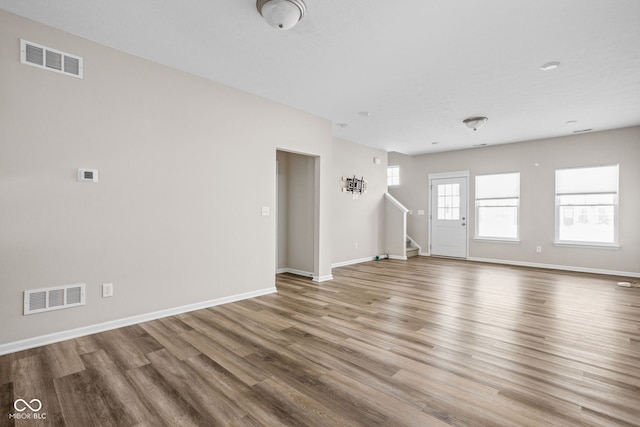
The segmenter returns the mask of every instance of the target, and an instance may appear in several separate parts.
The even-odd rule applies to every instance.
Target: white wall
[[[410,157],[395,153],[389,154],[389,164],[401,164],[402,186],[389,191],[399,200],[415,213],[408,218],[408,233],[424,248],[428,248],[428,215],[416,217],[415,212],[420,209],[428,211],[428,174],[458,171],[470,171],[469,206],[470,257],[526,263],[531,263],[640,274],[640,224],[637,219],[640,205],[640,127],[629,128],[564,137],[481,148]],[[555,228],[555,170],[561,168],[603,165],[620,163],[620,204],[619,208],[620,228],[620,249],[584,248],[554,246]],[[475,225],[474,204],[474,175],[519,171],[521,176],[520,244],[476,241],[472,239]],[[535,246],[542,246],[542,253],[535,253]]]
[[[382,227],[384,216],[384,194],[387,189],[386,177],[387,161],[387,153],[382,151],[340,139],[334,137],[333,148],[333,168],[331,188],[332,194],[332,220],[333,264],[343,264],[358,260],[371,259],[375,256],[384,253],[384,235]],[[363,177],[367,182],[367,193],[354,199],[351,193],[342,192],[343,184],[341,177]],[[374,157],[380,158],[381,164],[376,166],[373,161]]]
[[[319,278],[331,277],[331,222],[330,199],[334,189],[331,122],[230,88],[137,58],[16,16],[0,11],[0,223],[0,344],[186,305],[274,287],[276,215],[261,216],[261,206],[276,207],[276,149],[283,149],[318,156],[314,225],[314,274]],[[87,306],[22,317],[22,290],[79,283],[87,283]],[[85,64],[83,81],[19,63],[19,38],[84,57]],[[76,182],[76,169],[82,167],[99,169],[100,183],[90,184]],[[100,298],[101,283],[114,283],[115,297]]]

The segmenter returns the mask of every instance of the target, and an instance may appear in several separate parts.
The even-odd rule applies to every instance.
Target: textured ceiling
[[[583,129],[601,130],[640,125],[640,0],[397,0],[307,0],[307,15],[294,29],[282,32],[268,27],[256,10],[255,0],[0,0],[1,8],[97,42],[273,100],[328,119],[334,123],[334,136],[378,148],[410,154],[451,150],[572,134]],[[488,124],[475,132],[463,126],[462,119],[478,115],[488,116]],[[552,71],[540,71],[541,64],[559,60],[561,67]],[[363,111],[372,113],[368,118],[358,114]],[[32,40],[45,45],[47,40]]]

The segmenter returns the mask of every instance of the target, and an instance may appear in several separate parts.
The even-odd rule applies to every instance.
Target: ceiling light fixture
[[[474,130],[475,131],[482,126],[488,121],[488,117],[471,117],[464,120],[463,121],[464,124],[469,128]]]
[[[552,61],[554,62],[550,62],[543,64],[540,68],[541,70],[546,71],[557,69],[559,67],[560,63],[556,61]]]
[[[291,29],[305,16],[306,6],[303,0],[257,0],[256,7],[258,11],[269,25],[277,29],[284,30]]]

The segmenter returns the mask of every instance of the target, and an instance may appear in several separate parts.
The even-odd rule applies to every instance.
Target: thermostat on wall
[[[90,169],[84,169],[80,168],[79,170],[78,168],[78,181],[98,182],[98,170]]]

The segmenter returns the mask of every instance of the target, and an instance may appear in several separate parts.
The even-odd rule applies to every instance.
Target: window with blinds
[[[479,175],[475,177],[476,229],[475,237],[478,239],[507,240],[517,241],[519,237],[519,222],[520,176],[519,172],[485,175]]]
[[[618,241],[618,184],[619,166],[615,165],[605,166],[556,170],[556,243],[607,245],[617,245]]]

